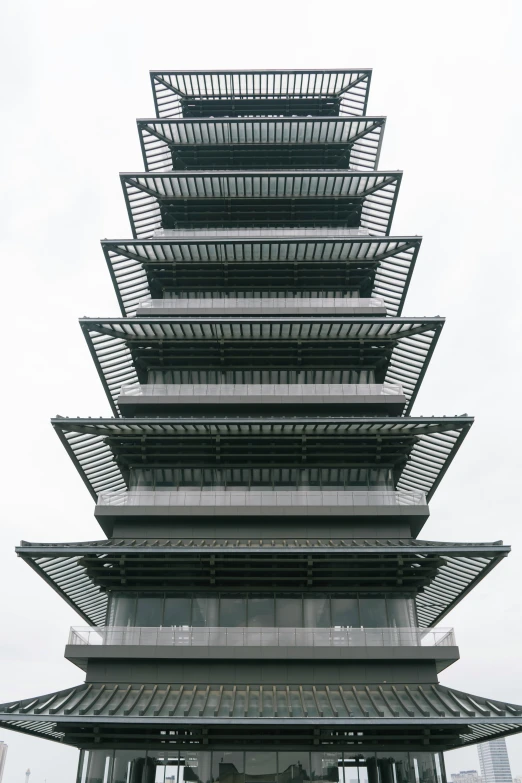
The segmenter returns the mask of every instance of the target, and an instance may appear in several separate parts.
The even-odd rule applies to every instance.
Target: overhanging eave
[[[234,237],[186,237],[182,239],[118,240],[105,240],[101,243],[123,316],[132,316],[141,302],[163,295],[163,287],[152,289],[160,277],[167,288],[176,289],[179,285],[178,268],[215,266],[224,272],[232,266],[248,269],[254,261],[259,265],[292,265],[317,265],[318,288],[338,285],[320,276],[327,265],[345,267],[344,279],[353,275],[351,269],[367,266],[374,277],[370,295],[384,298],[388,316],[400,316],[421,243],[421,237],[387,237],[381,238],[343,235],[329,236],[318,233],[287,236],[282,231],[279,236],[268,235],[256,237],[245,235]],[[270,288],[270,278],[267,272],[266,287]]]
[[[481,697],[433,684],[372,684],[356,687],[347,683],[340,685],[248,685],[250,698],[246,699],[247,686],[214,684],[87,683],[76,687],[35,698],[0,705],[0,726],[72,744],[81,744],[77,730],[84,726],[84,742],[88,740],[87,726],[97,727],[98,740],[113,726],[122,731],[137,724],[150,741],[154,731],[186,727],[196,730],[195,742],[201,741],[199,732],[206,727],[255,727],[262,731],[264,726],[280,725],[283,730],[299,730],[306,736],[307,726],[320,728],[320,743],[346,742],[346,737],[336,739],[335,731],[342,728],[361,731],[361,743],[376,741],[380,732],[384,740],[392,727],[398,734],[405,730],[404,741],[412,743],[413,726],[420,728],[428,742],[447,750],[522,731],[522,707]],[[254,698],[262,689],[266,698]]]
[[[244,539],[129,539],[113,538],[107,540],[64,544],[42,544],[23,542],[15,551],[24,560],[91,625],[105,625],[107,608],[107,593],[94,578],[89,563],[104,564],[124,556],[126,562],[144,562],[173,554],[179,557],[204,556],[212,555],[222,557],[228,553],[266,558],[267,562],[289,554],[330,555],[374,559],[381,556],[396,564],[398,556],[408,557],[412,563],[417,559],[422,563],[435,559],[436,567],[423,589],[415,598],[420,627],[433,627],[497,565],[509,554],[510,548],[499,542],[491,544],[457,544],[408,540],[346,540],[272,539],[252,541]]]

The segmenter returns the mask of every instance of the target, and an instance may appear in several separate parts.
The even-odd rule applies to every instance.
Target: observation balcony
[[[371,298],[349,297],[281,297],[251,298],[231,297],[227,298],[153,299],[141,301],[136,310],[136,316],[161,316],[220,315],[235,316],[239,315],[258,316],[293,316],[297,315],[308,316],[386,316],[386,309],[384,298],[375,296]]]
[[[379,413],[400,416],[406,404],[406,398],[401,384],[223,384],[128,384],[122,386],[117,403],[124,416],[163,414],[174,408],[176,413],[185,413],[197,406],[199,411],[228,414],[236,411],[258,413],[321,413],[321,407],[327,404],[331,413],[341,415],[351,410],[355,413]]]
[[[237,523],[258,520],[277,526],[280,535],[292,525],[299,525],[303,536],[307,523],[319,522],[324,536],[338,536],[338,531],[334,533],[334,527],[342,525],[347,518],[362,518],[365,524],[371,521],[385,522],[395,521],[410,527],[413,535],[417,535],[429,515],[425,493],[418,490],[300,489],[285,488],[273,489],[235,487],[228,489],[219,487],[204,489],[193,488],[117,491],[105,491],[98,495],[95,516],[106,534],[111,537],[115,522],[148,521],[175,520],[179,538],[185,535],[177,524],[183,520],[189,524],[193,532],[187,531],[187,535],[214,535],[210,529],[202,532],[201,521],[211,523],[216,535],[230,535],[221,529],[227,523],[233,523],[235,538],[242,535]]]
[[[82,667],[91,659],[145,658],[164,659],[256,659],[363,660],[384,660],[437,661],[439,670],[458,659],[459,655],[453,628],[358,628],[344,627],[322,628],[260,627],[126,627],[105,626],[101,627],[71,627],[65,657]]]
[[[159,227],[154,230],[154,239],[177,239],[181,240],[193,238],[214,239],[239,239],[243,238],[264,240],[285,238],[290,239],[307,237],[311,239],[322,237],[329,237],[333,239],[341,239],[345,237],[371,237],[369,229],[362,227],[353,228],[347,227],[318,226],[314,227],[300,227],[282,226],[277,228],[264,226],[260,227],[245,226],[240,228],[226,227],[204,227],[196,229],[185,228],[181,229],[171,229]],[[372,241],[379,242],[379,240],[372,237]]]

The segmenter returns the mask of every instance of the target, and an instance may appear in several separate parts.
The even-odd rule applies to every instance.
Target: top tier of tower
[[[232,170],[337,169],[373,170],[377,167],[386,118],[362,116],[366,110],[370,71],[347,70],[336,72],[257,72],[203,73],[183,72],[151,73],[157,118],[137,120],[145,167],[148,172],[215,170]]]
[[[222,117],[299,117],[312,116],[333,117],[346,115],[361,116],[365,114],[371,77],[371,69],[340,69],[336,70],[276,70],[212,71],[150,71],[157,117],[166,118]]]

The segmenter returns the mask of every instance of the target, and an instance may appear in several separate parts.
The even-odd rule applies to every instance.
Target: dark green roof
[[[93,682],[42,696],[0,705],[0,726],[74,745],[114,741],[114,728],[118,729],[118,742],[125,742],[125,732],[132,733],[139,729],[141,746],[156,739],[165,741],[163,731],[174,731],[168,742],[172,747],[191,740],[182,733],[176,740],[175,730],[194,731],[194,748],[202,742],[204,730],[208,739],[216,728],[219,732],[252,726],[257,733],[275,726],[282,739],[287,731],[299,732],[299,741],[309,736],[310,743],[342,746],[347,744],[346,730],[361,732],[357,745],[386,743],[386,737],[392,733],[395,747],[419,744],[426,748],[446,750],[516,733],[522,731],[522,707],[469,694],[439,685],[411,683],[407,684],[371,683],[367,685],[309,683],[232,685],[224,682],[182,684],[176,683],[101,683]]]

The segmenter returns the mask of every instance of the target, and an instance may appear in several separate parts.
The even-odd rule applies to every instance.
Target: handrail
[[[141,309],[159,309],[192,310],[200,309],[231,310],[243,309],[252,311],[265,308],[298,309],[306,310],[315,309],[323,309],[333,310],[337,309],[384,308],[386,304],[381,296],[374,296],[370,298],[348,297],[266,297],[250,298],[234,297],[170,299],[143,299],[137,306]]]
[[[245,627],[199,627],[179,626],[161,627],[106,626],[102,627],[71,627],[68,645],[178,646],[259,647],[271,646],[330,647],[386,647],[455,646],[456,642],[453,628],[361,628],[341,627],[319,628]]]
[[[165,383],[140,384],[124,383],[120,390],[120,396],[165,396],[180,397],[184,396],[193,397],[201,396],[222,397],[247,396],[263,396],[268,398],[294,396],[310,397],[331,396],[377,396],[404,395],[402,384],[260,384],[179,384]]]
[[[426,506],[425,493],[417,490],[410,491],[325,489],[313,488],[306,489],[282,488],[275,490],[258,487],[251,489],[240,486],[234,486],[227,489],[220,487],[185,487],[162,489],[138,489],[126,491],[113,490],[100,493],[97,500],[98,506],[206,506],[227,507],[276,506],[287,507],[344,506],[348,508],[355,506]]]

